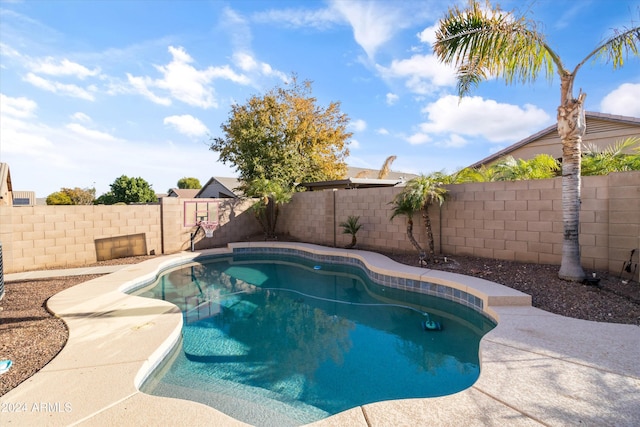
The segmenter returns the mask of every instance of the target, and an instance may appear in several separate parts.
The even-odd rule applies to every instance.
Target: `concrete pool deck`
[[[438,398],[389,401],[360,406],[312,424],[316,426],[486,426],[523,425],[640,426],[640,326],[591,322],[563,317],[531,307],[524,295],[509,288],[471,277],[399,264],[377,254],[296,244],[311,250],[355,254],[380,271],[392,271],[459,284],[462,288],[475,289],[487,296],[488,310],[498,319],[498,326],[485,336],[481,343],[481,375],[473,387],[456,394]],[[197,253],[184,253],[160,257],[138,264],[113,268],[115,272],[75,286],[51,297],[48,308],[69,326],[69,340],[61,352],[39,372],[0,398],[0,425],[22,426],[69,425],[105,426],[118,425],[246,425],[202,404],[183,400],[150,396],[139,391],[138,386],[181,337],[182,315],[175,306],[167,302],[128,295],[121,292],[138,283],[151,281],[159,271],[193,259]],[[226,253],[226,249],[202,251],[202,254]],[[18,280],[16,275],[6,275],[5,280]]]

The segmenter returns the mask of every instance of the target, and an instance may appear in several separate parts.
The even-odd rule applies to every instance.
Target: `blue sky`
[[[9,164],[14,190],[34,190],[39,198],[66,187],[95,188],[100,196],[118,176],[143,177],[158,192],[165,192],[183,177],[197,177],[203,185],[211,176],[236,176],[232,165],[223,165],[208,147],[210,137],[222,136],[220,125],[228,119],[231,106],[283,84],[292,73],[313,82],[313,94],[321,106],[337,100],[351,120],[350,165],[379,169],[388,156],[397,155],[392,170],[415,173],[454,172],[555,123],[560,90],[557,76],[550,82],[542,76],[535,84],[506,86],[502,80],[485,81],[468,97],[458,102],[453,70],[436,62],[431,49],[436,22],[455,1],[430,0],[366,1],[213,1],[53,0],[0,2],[0,161]],[[543,0],[531,1],[500,1],[503,9],[525,8],[570,70],[615,30],[640,24],[640,0]],[[574,95],[583,88],[587,110],[640,118],[640,60],[634,58],[614,72],[611,65],[588,63],[579,71]]]

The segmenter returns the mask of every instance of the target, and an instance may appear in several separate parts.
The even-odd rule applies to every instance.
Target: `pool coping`
[[[183,316],[172,303],[124,294],[127,290],[153,280],[159,272],[200,257],[224,254],[239,248],[296,248],[312,253],[353,257],[362,260],[371,271],[438,283],[460,289],[482,298],[485,312],[498,320],[498,325],[481,340],[481,373],[477,382],[467,390],[440,398],[387,401],[357,407],[312,424],[316,426],[426,425],[465,425],[635,425],[640,417],[640,366],[637,362],[640,334],[639,326],[591,322],[563,317],[531,307],[529,296],[490,281],[447,272],[403,265],[377,253],[287,242],[247,242],[231,244],[224,248],[167,255],[136,264],[65,290],[48,300],[48,308],[69,325],[69,340],[59,355],[32,377],[0,398],[3,425],[150,425],[150,420],[161,420],[161,424],[215,425],[246,425],[202,404],[178,399],[149,396],[137,388],[180,338]]]

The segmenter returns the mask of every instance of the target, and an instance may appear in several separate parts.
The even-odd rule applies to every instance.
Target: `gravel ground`
[[[427,267],[484,278],[513,288],[532,295],[533,305],[544,310],[569,317],[594,321],[640,325],[640,285],[635,281],[621,280],[618,275],[602,271],[595,272],[600,281],[598,286],[563,281],[557,278],[558,266],[528,264],[497,260],[458,256],[453,256]],[[6,294],[0,305],[0,359],[10,359],[15,363],[7,373],[0,375],[0,397],[46,365],[64,346],[69,334],[64,323],[46,310],[46,302],[48,298],[67,288],[98,276],[73,276],[53,279],[5,283]],[[410,265],[418,265],[416,254],[398,253],[383,253],[396,261]],[[152,257],[133,257],[101,262],[95,265],[122,264],[133,264]]]

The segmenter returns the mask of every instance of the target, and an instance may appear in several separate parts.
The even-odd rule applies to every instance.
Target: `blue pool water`
[[[448,395],[468,388],[477,380],[479,373],[478,349],[480,338],[496,325],[473,309],[440,298],[388,288],[372,282],[359,266],[322,264],[302,258],[285,256],[262,256],[258,259],[246,255],[216,259],[181,267],[165,273],[154,283],[135,294],[171,301],[182,309],[184,317],[183,340],[168,362],[146,381],[141,390],[150,394],[194,400],[211,406],[235,418],[253,425],[298,425],[312,422],[360,405],[386,400]],[[425,319],[441,322],[443,331],[425,331],[421,325]]]

